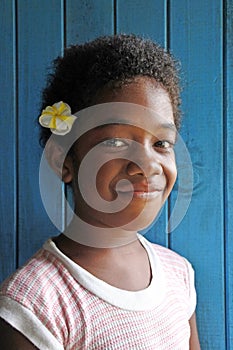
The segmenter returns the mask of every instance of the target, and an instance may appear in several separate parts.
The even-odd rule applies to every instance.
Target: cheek
[[[166,166],[164,167],[164,171],[167,181],[167,187],[169,191],[171,191],[175,183],[177,176],[177,168],[176,164],[175,157],[171,157],[167,163],[166,161]]]
[[[115,191],[116,181],[118,177],[122,170],[123,165],[121,160],[110,160],[112,161],[108,161],[104,164],[101,167],[98,171],[96,175],[96,186],[98,191],[103,198],[107,200],[111,200],[115,199],[117,195]]]

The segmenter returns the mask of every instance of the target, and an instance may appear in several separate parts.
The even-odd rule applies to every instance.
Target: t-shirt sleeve
[[[0,294],[0,317],[21,333],[33,343],[38,349],[49,350],[63,350],[63,347],[54,336],[31,311],[19,303],[14,300]]]
[[[193,268],[189,261],[184,258],[186,264],[187,270],[187,279],[186,281],[188,290],[189,298],[189,304],[188,313],[189,319],[190,319],[195,311],[197,302],[197,299],[195,285],[195,273]]]

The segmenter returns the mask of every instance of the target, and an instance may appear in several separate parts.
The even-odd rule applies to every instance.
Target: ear
[[[66,183],[70,183],[72,181],[73,177],[73,164],[72,160],[70,156],[67,156],[65,157],[64,152],[63,148],[57,143],[52,139],[50,138],[46,144],[45,152],[47,161],[51,167],[58,176],[58,177],[62,179],[62,181]],[[65,162],[64,160],[64,156],[65,158]]]

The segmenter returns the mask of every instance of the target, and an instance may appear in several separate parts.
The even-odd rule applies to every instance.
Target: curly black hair
[[[41,109],[60,101],[63,101],[69,104],[73,113],[90,106],[94,104],[95,96],[104,88],[113,89],[131,81],[138,76],[146,76],[155,79],[168,93],[172,102],[175,124],[178,129],[180,125],[180,88],[178,72],[178,63],[172,56],[161,47],[149,39],[145,39],[135,35],[118,34],[120,35],[107,36],[101,37],[82,45],[73,45],[65,49],[63,57],[56,58],[53,63],[53,73],[49,75],[47,85],[43,92],[42,103]],[[51,134],[50,130],[45,128],[41,127],[40,139],[43,147]]]

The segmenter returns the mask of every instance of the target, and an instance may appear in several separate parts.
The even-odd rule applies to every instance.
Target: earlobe
[[[73,179],[73,167],[71,159],[69,156],[67,156],[64,162],[62,169],[62,181],[66,183],[70,183]]]
[[[49,139],[46,145],[45,152],[47,161],[53,170],[63,182],[68,183],[72,182],[73,176],[73,170],[72,172],[73,167],[72,162],[69,156],[65,157],[63,148],[53,140]]]

